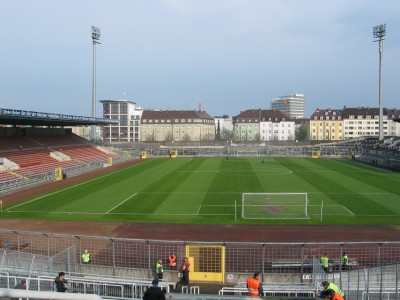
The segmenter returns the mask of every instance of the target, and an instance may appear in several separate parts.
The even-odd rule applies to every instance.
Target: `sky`
[[[400,109],[400,80],[400,0],[394,0],[142,0],[0,0],[0,108],[7,108],[87,116],[92,116],[93,49],[91,25],[101,29],[100,44],[96,45],[96,116],[102,118],[102,105],[97,101],[105,99],[134,101],[142,109],[191,110],[200,108],[213,116],[229,115],[234,116],[247,109],[270,109],[271,100],[278,97],[300,93],[305,95],[305,114],[308,118],[318,108],[379,107],[379,43],[373,42],[373,26],[387,24],[382,59],[382,97],[384,107]]]

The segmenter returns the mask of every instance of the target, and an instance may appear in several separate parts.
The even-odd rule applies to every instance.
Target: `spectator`
[[[329,272],[329,258],[325,252],[324,254],[320,259],[321,265],[324,271],[327,273]]]
[[[152,285],[148,288],[144,294],[143,299],[144,300],[166,300],[165,295],[161,288],[159,287],[158,286],[158,279],[155,279],[152,281]]]
[[[160,258],[156,263],[153,271],[153,275],[154,279],[159,279],[157,280],[163,279],[163,262]]]
[[[22,279],[17,285],[15,285],[14,289],[19,289],[26,290],[27,288],[26,283],[26,279]],[[18,299],[26,300],[26,298],[11,298],[11,300],[20,300]]]
[[[91,256],[89,252],[87,251],[89,250],[85,250],[83,254],[82,255],[82,262],[85,264],[89,264],[91,261]]]
[[[259,272],[255,272],[253,276],[254,277],[250,277],[247,279],[247,283],[248,295],[251,296],[262,296],[263,294],[263,290],[262,283],[260,279],[261,277],[261,273]]]
[[[58,292],[66,292],[68,289],[68,282],[65,278],[65,273],[63,272],[59,272],[59,274],[55,279],[55,283],[57,291]]]

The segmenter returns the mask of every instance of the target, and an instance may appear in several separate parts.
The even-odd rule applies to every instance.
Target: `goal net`
[[[245,219],[308,219],[308,200],[307,193],[242,193],[242,218]]]
[[[257,150],[236,150],[234,156],[237,157],[260,157],[259,151]]]

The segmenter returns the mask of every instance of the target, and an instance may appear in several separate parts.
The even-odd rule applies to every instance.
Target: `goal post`
[[[242,193],[242,213],[241,215],[243,219],[309,219],[308,210],[308,193]]]

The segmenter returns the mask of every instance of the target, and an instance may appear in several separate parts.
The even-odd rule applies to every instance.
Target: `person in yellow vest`
[[[349,265],[349,259],[346,253],[347,252],[343,252],[342,259],[342,270],[347,270]]]
[[[247,284],[248,294],[250,296],[263,296],[263,289],[261,279],[261,273],[259,272],[255,272],[253,277],[249,277],[247,280]]]
[[[325,298],[326,294],[328,290],[332,290],[336,293],[341,295],[344,299],[345,297],[345,295],[343,291],[336,285],[335,284],[328,281],[323,281],[322,283],[323,289],[319,295],[318,296],[322,298]]]
[[[89,264],[91,261],[91,256],[89,252],[87,251],[89,250],[85,250],[83,254],[82,255],[82,262],[85,264]]]
[[[160,258],[156,263],[153,271],[153,275],[154,279],[159,279],[159,280],[163,279],[163,271],[164,273],[163,266],[163,262]]]
[[[329,272],[329,258],[325,252],[324,254],[320,259],[321,265],[324,271],[327,273]]]
[[[177,256],[173,253],[171,253],[168,258],[169,264],[170,269],[176,269],[177,265]]]

